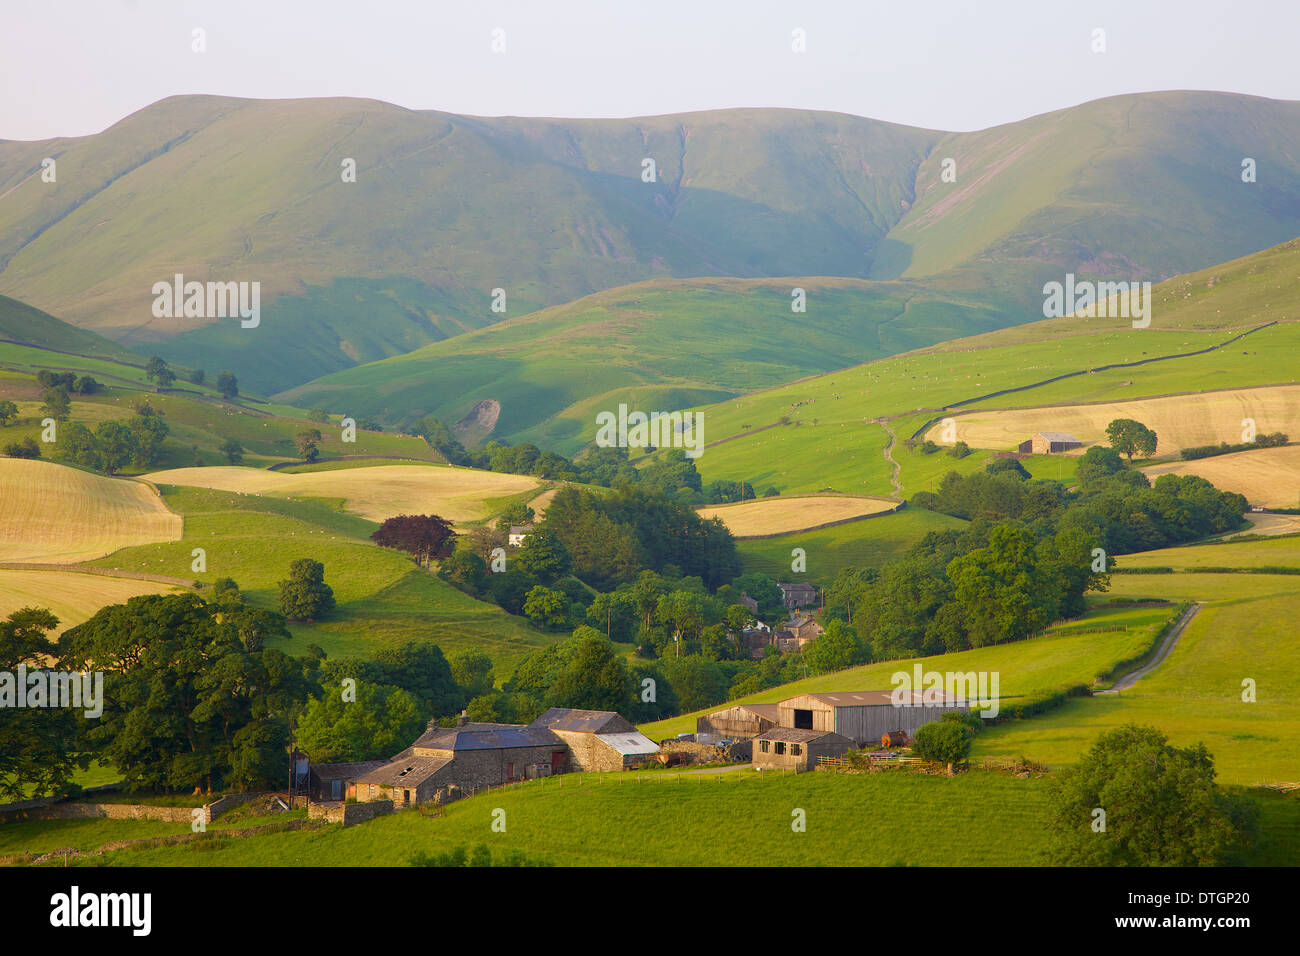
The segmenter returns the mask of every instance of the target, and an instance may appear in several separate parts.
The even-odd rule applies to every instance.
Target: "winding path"
[[[1153,659],[1145,665],[1121,678],[1110,689],[1097,691],[1094,695],[1105,695],[1116,694],[1133,686],[1137,681],[1151,672],[1164,661],[1187,626],[1204,605],[1197,601],[1185,611],[1166,636]]]

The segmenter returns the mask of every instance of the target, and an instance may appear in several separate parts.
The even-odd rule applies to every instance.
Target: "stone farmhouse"
[[[339,790],[360,802],[391,800],[396,807],[449,800],[460,793],[573,770],[590,771],[621,770],[632,766],[660,749],[617,713],[552,707],[529,725],[470,722],[462,716],[456,727],[446,728],[432,724],[414,743],[390,760],[374,765],[316,765],[311,772],[321,780],[318,799],[340,799]],[[344,780],[342,788],[333,781]]]
[[[817,587],[807,583],[784,583],[778,582],[778,587],[782,590],[783,604],[786,609],[791,610],[809,606],[817,603]]]

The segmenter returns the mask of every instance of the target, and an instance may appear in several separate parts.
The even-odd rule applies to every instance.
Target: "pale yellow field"
[[[69,571],[31,570],[0,570],[0,619],[24,607],[48,608],[60,621],[58,633],[83,623],[105,606],[122,603],[135,596],[179,591],[183,589],[149,581]]]
[[[700,508],[696,511],[704,518],[719,517],[735,537],[783,534],[812,528],[832,522],[879,513],[894,507],[897,503],[886,499],[851,496],[803,496],[760,499],[736,504]]]
[[[1250,530],[1231,535],[1224,536],[1227,539],[1252,534],[1274,536],[1300,533],[1300,515],[1274,514],[1260,514],[1250,513],[1245,516],[1252,526]]]
[[[346,509],[371,520],[380,521],[399,514],[436,514],[453,522],[478,521],[491,511],[489,501],[534,490],[541,484],[536,478],[444,466],[408,465],[387,465],[370,467],[290,474],[253,468],[224,466],[183,468],[152,473],[146,477],[155,483],[203,487],[226,491],[281,497],[342,498]]]
[[[956,441],[963,441],[975,448],[1010,450],[1039,431],[1067,432],[1074,435],[1086,446],[1071,453],[1080,455],[1089,444],[1107,443],[1105,428],[1113,419],[1132,418],[1154,430],[1158,437],[1157,456],[1174,455],[1183,448],[1224,442],[1231,444],[1243,442],[1243,419],[1253,418],[1257,433],[1283,432],[1300,439],[1300,386],[1277,386],[1263,388],[1212,391],[1188,395],[1099,404],[981,411],[953,415]],[[941,422],[927,431],[924,437],[940,444],[953,444],[941,440],[944,428]]]
[[[1250,504],[1269,507],[1297,507],[1300,503],[1300,445],[1254,450],[1184,462],[1168,463],[1142,469],[1151,478],[1167,473],[1200,475],[1221,490],[1236,492],[1245,496]],[[1270,516],[1277,519],[1295,516]]]
[[[177,540],[182,537],[183,519],[169,510],[151,487],[133,480],[102,477],[43,460],[0,458],[0,562],[72,563],[104,556],[124,547]]]

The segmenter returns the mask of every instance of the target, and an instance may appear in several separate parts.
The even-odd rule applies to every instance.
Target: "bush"
[[[927,762],[946,763],[951,771],[954,764],[963,762],[968,758],[975,733],[973,729],[961,720],[941,720],[923,725],[915,733],[912,746],[913,752]]]

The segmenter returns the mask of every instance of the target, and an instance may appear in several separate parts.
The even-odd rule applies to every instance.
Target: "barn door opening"
[[[794,728],[813,730],[813,712],[809,709],[794,709]]]

